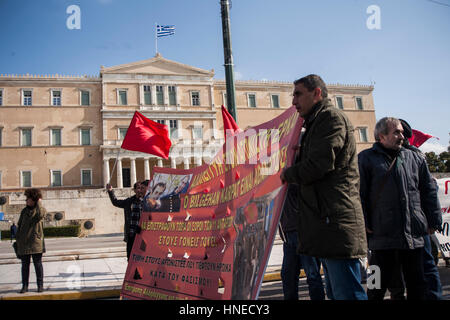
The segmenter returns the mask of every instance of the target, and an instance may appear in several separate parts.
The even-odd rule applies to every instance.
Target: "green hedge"
[[[80,225],[67,225],[69,226],[51,227],[45,227],[44,230],[44,237],[78,237],[80,233],[81,227]],[[2,230],[1,233],[1,239],[10,239],[10,230]]]

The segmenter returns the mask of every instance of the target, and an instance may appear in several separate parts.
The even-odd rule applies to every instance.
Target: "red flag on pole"
[[[412,129],[412,134],[411,138],[408,139],[410,144],[416,147],[419,147],[429,139],[435,136],[430,135],[414,129]]]
[[[128,150],[142,152],[152,154],[167,159],[171,145],[167,126],[153,121],[147,118],[140,113],[136,111],[134,115],[122,144],[121,148]]]
[[[237,132],[241,131],[237,125],[234,119],[224,106],[223,104],[221,107],[224,126],[224,135],[226,138],[226,134],[227,130],[231,130],[232,135],[233,134],[236,132]]]

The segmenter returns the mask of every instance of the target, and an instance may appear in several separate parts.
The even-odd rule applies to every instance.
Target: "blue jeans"
[[[424,272],[425,278],[427,285],[426,299],[431,300],[443,300],[442,293],[442,288],[440,280],[440,276],[432,254],[430,238],[431,236],[427,235],[423,237],[424,239],[424,247],[423,254]]]
[[[367,300],[367,295],[360,282],[361,280],[360,263],[359,259],[334,259],[322,258],[321,261],[324,267],[324,270],[327,287],[327,296],[332,300]]]
[[[297,248],[298,242],[297,231],[284,233],[286,240],[283,245],[283,260],[281,273],[284,297],[285,300],[298,300],[298,290],[300,270],[303,268],[306,274],[310,298],[312,300],[324,300],[325,298],[324,288],[320,272],[320,266],[317,259],[313,257],[297,254]]]

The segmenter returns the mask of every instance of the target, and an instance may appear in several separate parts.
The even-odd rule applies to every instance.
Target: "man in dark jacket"
[[[332,105],[327,96],[327,87],[318,75],[309,75],[294,82],[293,103],[301,117],[303,117],[306,130],[303,137],[299,156],[295,164],[281,173],[282,182],[298,184],[299,218],[298,228],[299,240],[298,253],[321,258],[327,279],[331,286],[331,292],[327,292],[330,299],[346,300],[367,299],[367,295],[360,283],[360,258],[366,257],[366,240],[363,215],[358,190],[359,177],[354,132],[354,128],[344,113]]]
[[[145,185],[141,184],[140,182],[136,182],[133,189],[136,195],[130,197],[123,200],[118,200],[114,194],[113,187],[109,184],[107,184],[106,188],[111,201],[114,206],[124,209],[124,218],[125,222],[124,229],[124,240],[127,244],[127,259],[129,260],[134,241],[136,234],[140,233],[141,229],[139,225],[140,215],[141,215],[143,203],[142,202],[143,197],[145,194]]]
[[[361,178],[360,194],[366,222],[369,248],[376,258],[377,264],[381,272],[381,290],[385,290],[391,281],[396,265],[400,264],[407,290],[407,299],[424,299],[426,287],[423,266],[423,258],[424,236],[440,228],[442,219],[437,199],[437,193],[424,158],[417,153],[403,147],[404,137],[404,131],[400,121],[394,118],[383,118],[376,124],[375,131],[376,142],[371,149],[364,150],[359,155],[359,166]],[[371,295],[377,299],[383,299],[376,294]]]

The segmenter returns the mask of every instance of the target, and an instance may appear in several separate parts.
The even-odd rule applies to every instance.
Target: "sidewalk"
[[[64,300],[87,299],[99,299],[119,296],[124,276],[127,266],[125,243],[120,244],[120,237],[115,247],[60,250],[52,250],[51,247],[57,247],[57,239],[48,239],[45,244],[49,247],[43,257],[44,279],[44,293],[37,293],[36,280],[33,263],[30,264],[29,292],[20,295],[21,283],[21,263],[15,256],[9,241],[1,241],[0,248],[0,300]],[[280,280],[280,274],[282,258],[282,243],[279,239],[275,241],[266,271],[264,281]],[[89,241],[102,241],[103,237],[97,237]],[[70,244],[70,240],[64,239]],[[73,238],[75,243],[77,238]]]

